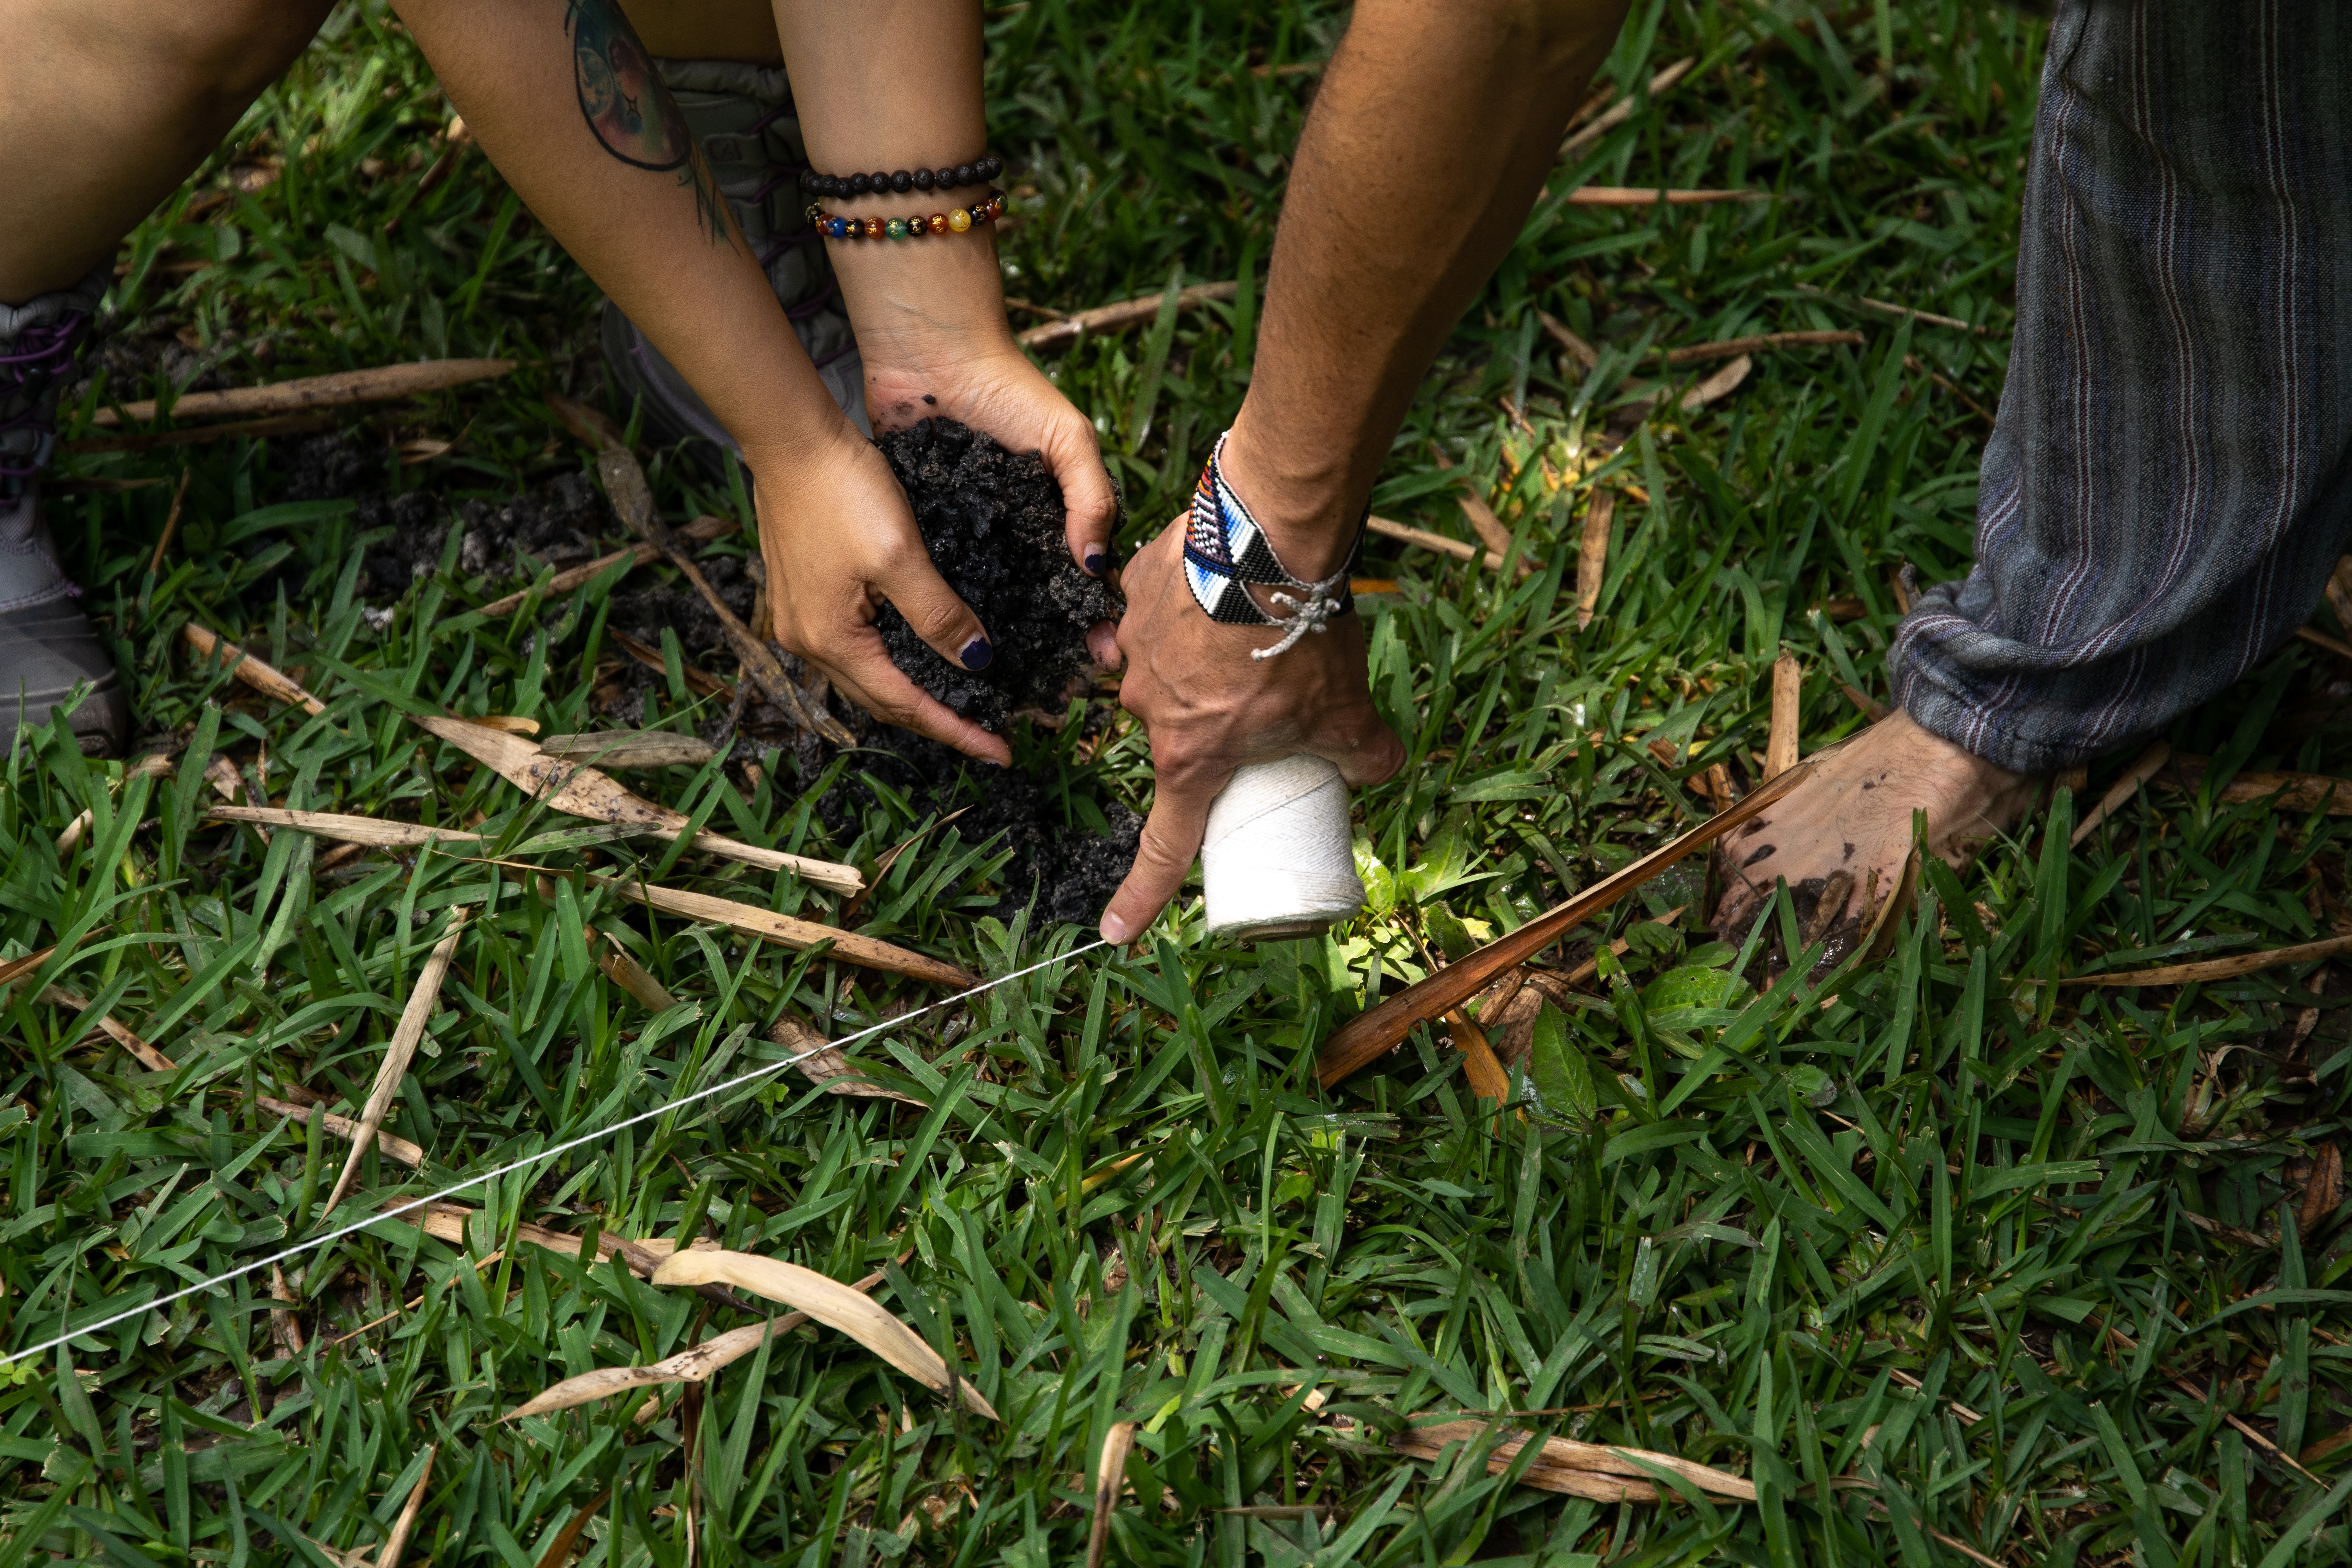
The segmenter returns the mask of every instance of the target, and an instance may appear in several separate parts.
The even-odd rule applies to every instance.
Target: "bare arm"
[[[1452,326],[1514,241],[1553,161],[1566,121],[1620,27],[1627,0],[1486,0],[1431,6],[1408,0],[1360,0],[1303,132],[1279,225],[1253,381],[1226,447],[1223,470],[1291,572],[1312,581],[1339,568],[1413,393]],[[1276,641],[1266,630],[1213,624],[1192,601],[1179,572],[1181,529],[1171,529],[1141,552],[1125,576],[1130,607],[1117,634],[1128,665],[1121,701],[1148,723],[1155,764],[1156,795],[1135,868],[1105,912],[1104,935],[1124,941],[1145,927],[1177,892],[1201,842],[1210,804],[1241,763],[1308,751],[1333,760],[1352,785],[1378,783],[1400,767],[1404,752],[1370,702],[1360,620],[1347,616],[1275,659],[1254,663],[1248,652]],[[1427,201],[1398,219],[1397,193],[1426,193]]]
[[[779,626],[789,647],[821,664],[848,695],[880,716],[993,760],[1010,761],[1005,742],[951,713],[895,669],[869,622],[887,597],[943,657],[962,664],[984,659],[984,631],[930,566],[904,498],[885,465],[833,403],[730,219],[680,115],[614,0],[398,0],[401,13],[487,152],[539,218],[693,385],[738,441],[755,481],[763,552],[779,595]]]
[[[901,427],[933,413],[953,416],[1017,451],[1038,450],[1061,484],[1069,512],[1068,541],[1074,560],[1093,572],[1106,557],[1116,506],[1092,428],[1015,345],[1007,323],[993,232],[975,231],[901,243],[826,240],[865,363],[869,410],[877,431]],[[826,174],[886,173],[965,163],[989,151],[982,98],[982,17],[978,0],[872,0],[851,7],[831,0],[777,0],[776,16],[812,166]],[[823,205],[844,216],[889,217],[943,212],[982,196],[984,184],[966,188],[827,198]]]

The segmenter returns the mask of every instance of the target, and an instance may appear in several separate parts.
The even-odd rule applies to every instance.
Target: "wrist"
[[[1349,503],[1344,466],[1321,453],[1289,451],[1277,445],[1255,443],[1245,423],[1238,420],[1226,437],[1219,465],[1224,478],[1250,512],[1283,565],[1297,577],[1317,582],[1340,570],[1353,547],[1362,506]]]

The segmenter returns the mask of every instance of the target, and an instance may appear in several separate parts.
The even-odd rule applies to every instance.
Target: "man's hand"
[[[955,713],[924,691],[894,665],[871,622],[885,599],[894,605],[919,636],[943,658],[960,668],[981,668],[990,656],[985,628],[936,571],[901,489],[882,456],[843,420],[814,453],[785,458],[751,455],[761,541],[775,634],[788,649],[821,668],[845,695],[877,717],[1003,766],[1013,760],[1006,741]]]
[[[1202,843],[1211,803],[1242,764],[1306,752],[1333,761],[1351,788],[1381,784],[1403,764],[1404,748],[1375,711],[1368,684],[1363,622],[1350,614],[1271,660],[1253,661],[1249,651],[1278,641],[1278,628],[1219,626],[1199,608],[1181,578],[1182,518],[1145,546],[1121,575],[1129,607],[1116,632],[1116,647],[1126,662],[1120,703],[1143,720],[1149,731],[1156,782],[1154,801],[1134,867],[1103,914],[1101,934],[1117,943],[1129,941],[1150,922],[1176,894]]]

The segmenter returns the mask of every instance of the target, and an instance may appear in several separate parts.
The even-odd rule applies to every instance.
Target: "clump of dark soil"
[[[501,579],[533,576],[541,565],[568,566],[586,562],[596,553],[598,536],[619,530],[608,505],[585,475],[562,473],[539,489],[501,504],[473,499],[459,504],[455,522],[462,529],[457,569],[464,574]],[[363,570],[371,594],[396,599],[415,581],[431,575],[439,567],[451,520],[445,501],[434,492],[418,490],[392,497],[374,492],[358,496],[352,526],[362,532],[390,526],[392,535],[368,547]],[[325,448],[309,458],[299,476],[315,484],[332,484],[342,468],[335,452]]]
[[[613,593],[607,624],[652,647],[660,647],[664,626],[676,631],[683,650],[689,655],[717,648],[725,641],[719,618],[691,586],[681,584],[675,587],[649,587]],[[757,589],[739,558],[713,553],[698,558],[697,563],[717,594],[739,619],[749,621]]]
[[[853,773],[819,801],[818,813],[832,827],[841,828],[853,810],[871,801],[871,793],[857,773],[865,773],[909,796],[919,814],[944,814],[970,805],[952,826],[967,845],[997,841],[1013,853],[996,876],[1003,892],[989,913],[1008,921],[1025,906],[1033,909],[1033,921],[1092,921],[1122,881],[1137,854],[1143,821],[1114,798],[1097,802],[1111,830],[1107,836],[1070,827],[1046,780],[975,761],[937,742],[898,729],[879,725],[853,761]]]
[[[982,671],[967,671],[943,658],[921,641],[896,609],[886,605],[875,623],[896,665],[951,710],[994,731],[1017,707],[1059,710],[1091,674],[1084,637],[1089,626],[1118,616],[1120,602],[1108,584],[1083,572],[1071,561],[1065,537],[1066,511],[1057,482],[1037,454],[1014,454],[950,418],[929,418],[879,438],[877,445],[907,493],[933,563],[988,630],[993,657]]]

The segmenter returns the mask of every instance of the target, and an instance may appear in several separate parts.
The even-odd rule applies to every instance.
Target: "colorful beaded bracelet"
[[[1004,212],[1004,195],[992,190],[986,200],[945,213],[903,218],[845,217],[827,213],[814,204],[807,210],[807,216],[819,233],[832,238],[878,238],[905,239],[922,236],[966,232],[977,226],[997,220]]]
[[[870,194],[894,193],[904,194],[913,190],[951,189],[990,183],[1003,171],[1003,160],[990,154],[985,156],[959,165],[882,173],[830,175],[812,171],[805,176],[809,189],[817,195],[838,198]]]

